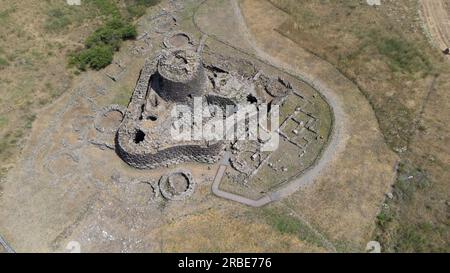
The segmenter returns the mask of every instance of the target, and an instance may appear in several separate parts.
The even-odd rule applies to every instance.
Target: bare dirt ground
[[[443,50],[450,47],[450,13],[449,7],[445,0],[421,0],[422,16],[426,24],[426,27],[430,34],[433,41],[438,49]],[[447,57],[450,58],[450,56]]]

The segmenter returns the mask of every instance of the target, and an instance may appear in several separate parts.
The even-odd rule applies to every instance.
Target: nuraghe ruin
[[[206,91],[206,74],[199,53],[190,49],[177,50],[171,51],[163,51],[159,58],[146,62],[142,71],[123,121],[118,130],[116,138],[117,154],[126,162],[136,168],[151,168],[188,161],[208,162],[215,162],[224,144],[220,142],[209,143],[202,141],[188,141],[182,142],[174,141],[170,134],[170,127],[172,123],[169,109],[175,103],[190,103],[194,97],[203,97]]]
[[[140,169],[154,169],[188,162],[207,163],[211,164],[217,162],[223,155],[231,168],[215,180],[222,181],[224,189],[235,194],[247,195],[251,199],[258,199],[261,194],[254,194],[255,191],[265,195],[269,190],[293,179],[313,164],[327,140],[330,126],[322,129],[316,105],[293,88],[291,82],[280,76],[271,76],[250,60],[226,56],[204,49],[204,40],[196,44],[191,36],[184,32],[169,32],[163,41],[164,48],[154,57],[146,59],[127,109],[112,105],[101,111],[101,115],[105,115],[112,111],[120,112],[123,117],[115,136],[115,149],[120,158],[132,167]],[[267,105],[270,113],[271,106],[275,105],[280,106],[282,119],[277,133],[282,140],[279,151],[263,152],[260,148],[267,140],[260,137],[252,140],[227,140],[223,138],[177,139],[171,131],[179,117],[174,116],[172,110],[180,105],[192,110],[197,102],[208,112],[198,125],[190,119],[182,119],[183,125],[191,127],[202,126],[213,119],[225,119],[235,113],[237,106],[252,106],[258,108]],[[175,174],[189,181],[187,189],[176,191],[181,197],[184,190],[190,194],[194,189],[193,176],[187,171],[181,171]],[[263,180],[259,174],[278,177],[281,181],[266,184],[258,181]],[[178,200],[178,196],[165,191],[165,199]],[[245,127],[238,134],[248,134],[248,120],[252,117],[246,117]],[[173,188],[170,175],[164,178],[169,189]],[[243,189],[254,193],[248,194],[240,193]],[[296,159],[300,159],[300,164],[292,165]],[[100,126],[95,127],[100,131],[106,130]],[[283,162],[283,158],[289,158],[290,162]],[[302,159],[306,152],[310,154]],[[293,157],[287,155],[293,153]],[[217,112],[219,108],[223,111]]]
[[[276,90],[290,88],[289,84],[282,81],[270,80],[265,76],[258,74],[256,78],[250,80],[235,72],[227,71],[227,67],[222,67],[218,64],[208,66],[203,63],[201,56],[202,44],[195,50],[190,37],[187,33],[176,33],[164,40],[165,48],[157,58],[146,60],[135,88],[130,102],[116,136],[116,150],[119,156],[127,163],[135,168],[150,169],[190,161],[209,163],[216,162],[224,148],[224,141],[208,141],[204,140],[182,141],[174,140],[170,133],[170,128],[173,124],[173,118],[168,111],[178,103],[193,106],[194,98],[200,98],[209,107],[219,107],[224,108],[229,105],[258,103],[259,100],[255,93],[254,82],[264,82],[268,92],[282,93],[287,90]],[[185,44],[176,40],[176,44],[171,44],[171,36],[183,40]],[[244,96],[237,93],[244,90],[248,92]]]

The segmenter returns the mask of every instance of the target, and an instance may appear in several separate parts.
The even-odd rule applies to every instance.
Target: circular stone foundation
[[[125,110],[123,106],[117,105],[111,105],[104,108],[97,113],[94,121],[94,125],[97,131],[102,132],[116,132],[119,126],[123,119]]]
[[[184,32],[173,32],[166,36],[164,40],[164,46],[169,49],[181,49],[186,48],[192,45],[193,40],[190,35]]]
[[[192,194],[195,188],[195,183],[192,176],[190,172],[182,170],[180,171],[176,171],[167,175],[162,176],[160,180],[159,185],[160,190],[163,197],[169,200],[174,200],[176,201],[183,200],[188,197]]]

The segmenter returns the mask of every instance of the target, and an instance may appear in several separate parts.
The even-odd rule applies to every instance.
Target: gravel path
[[[273,201],[270,196],[265,196],[257,200],[253,200],[240,195],[235,194],[223,191],[219,189],[219,186],[225,172],[225,171],[229,165],[230,152],[226,152],[220,164],[212,185],[212,192],[216,195],[223,198],[241,203],[247,205],[254,207],[260,207],[264,205]]]
[[[0,236],[0,245],[4,248],[7,253],[15,253],[14,249],[5,241],[1,235]]]

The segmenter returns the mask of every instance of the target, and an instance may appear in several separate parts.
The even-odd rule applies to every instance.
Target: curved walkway
[[[15,253],[14,249],[5,241],[1,235],[0,236],[0,246],[2,246],[7,253]]]

